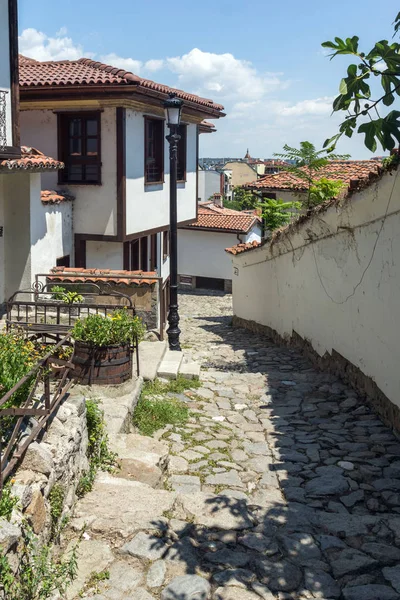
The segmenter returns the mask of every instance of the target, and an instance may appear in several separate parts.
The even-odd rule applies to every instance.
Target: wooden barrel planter
[[[73,378],[81,384],[92,385],[109,385],[120,384],[132,378],[132,351],[129,344],[99,347],[80,341],[76,341],[74,355],[72,361],[74,365]]]

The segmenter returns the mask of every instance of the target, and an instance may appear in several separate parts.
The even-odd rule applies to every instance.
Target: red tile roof
[[[60,267],[55,267],[50,271],[55,274],[49,277],[50,280],[60,282],[93,282],[91,283],[104,282],[128,285],[132,283],[139,285],[151,285],[157,282],[158,277],[156,271],[147,272],[140,270],[136,271],[93,269],[74,268]]]
[[[26,89],[54,88],[78,86],[95,86],[123,88],[129,86],[136,86],[143,91],[147,90],[167,94],[174,91],[179,98],[211,110],[218,116],[222,116],[223,106],[215,103],[211,100],[142,78],[128,71],[86,58],[82,58],[75,61],[50,61],[44,62],[34,61],[26,57],[21,57],[19,73],[21,93]]]
[[[225,251],[233,255],[236,255],[259,247],[263,244],[262,243],[258,241],[252,241],[254,242],[242,243],[241,243],[229,248],[226,248]]]
[[[69,194],[63,192],[52,190],[41,190],[41,202],[46,205],[49,204],[59,204],[68,201],[74,200],[74,197]]]
[[[197,221],[189,225],[185,226],[185,228],[220,230],[224,232],[247,233],[258,220],[256,216],[243,213],[235,210],[219,207],[211,203],[206,203],[199,205]]]
[[[31,147],[23,146],[21,148],[21,158],[0,160],[0,170],[18,170],[37,171],[58,170],[64,168],[64,163],[47,156],[35,148]]]
[[[205,120],[203,120],[199,125],[199,129],[200,133],[212,133],[216,131],[216,128],[214,123],[209,122]]]
[[[341,180],[348,186],[354,187],[355,182],[366,181],[379,175],[381,171],[382,163],[376,160],[350,160],[344,161],[330,161],[328,165],[319,170],[315,177],[316,180],[323,178],[335,180]],[[294,174],[284,170],[278,173],[265,175],[255,182],[246,184],[244,187],[256,190],[288,190],[295,189],[299,191],[306,189],[305,182]]]

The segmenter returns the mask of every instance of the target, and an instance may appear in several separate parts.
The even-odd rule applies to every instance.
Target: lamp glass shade
[[[168,126],[174,125],[178,126],[180,123],[182,106],[183,102],[178,98],[177,98],[175,94],[170,94],[170,97],[164,103],[165,115],[167,122]]]

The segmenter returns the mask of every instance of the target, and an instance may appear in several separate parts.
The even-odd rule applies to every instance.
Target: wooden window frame
[[[147,272],[149,268],[149,236],[143,236],[130,241],[132,242],[127,242],[128,246],[126,262],[128,263],[124,265],[125,270],[136,271],[141,270]]]
[[[178,183],[182,183],[186,182],[187,178],[187,124],[180,124],[178,133],[182,136],[178,143],[178,158],[177,171],[178,175],[177,180]],[[182,159],[184,164],[183,169],[183,177],[179,178],[179,164]]]
[[[145,185],[157,185],[164,183],[165,169],[165,159],[164,155],[165,141],[165,119],[149,116],[146,115],[144,118],[144,179]],[[161,169],[160,176],[160,180],[149,180],[148,176],[147,165],[148,155],[147,157],[148,141],[148,123],[151,121],[160,123],[161,128],[162,128],[161,132],[160,151],[159,160]]]
[[[163,262],[165,262],[169,256],[170,254],[170,230],[166,230],[164,231],[163,232]]]
[[[89,181],[84,181],[70,180],[67,175],[68,169],[58,171],[58,184],[79,185],[102,185],[102,176],[101,145],[102,140],[101,131],[101,111],[79,112],[63,112],[57,113],[58,125],[58,154],[59,160],[63,162],[67,165],[69,162],[69,124],[70,120],[75,118],[83,119],[83,125],[88,119],[97,120],[97,136],[90,136],[98,138],[98,151],[96,156],[88,156],[84,154],[81,155],[81,160],[77,159],[73,161],[77,164],[88,165],[96,165],[98,169],[98,176],[97,180]],[[86,142],[87,137],[86,130],[86,125],[84,125],[84,130],[82,133],[83,146]]]

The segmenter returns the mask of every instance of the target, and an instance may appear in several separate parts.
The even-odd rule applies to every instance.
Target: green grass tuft
[[[188,408],[182,403],[173,399],[157,400],[153,400],[146,398],[141,398],[136,408],[133,420],[134,425],[136,426],[141,434],[150,436],[156,431],[163,428],[168,424],[175,425],[183,424],[187,421],[189,414]]]

